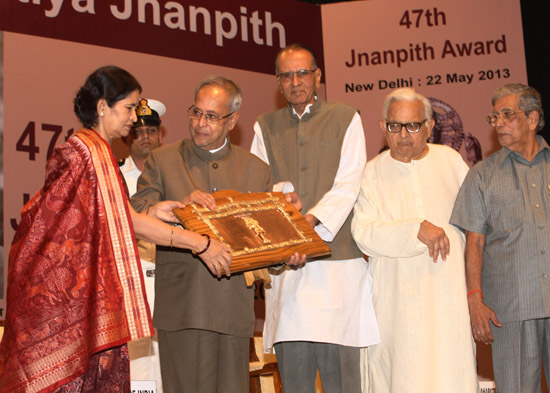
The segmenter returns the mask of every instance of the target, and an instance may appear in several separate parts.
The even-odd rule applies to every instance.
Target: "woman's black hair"
[[[97,102],[101,99],[105,99],[109,107],[128,96],[133,91],[138,90],[140,94],[142,89],[137,80],[128,71],[116,66],[105,66],[99,68],[89,75],[85,83],[79,90],[74,100],[74,112],[85,128],[92,128],[98,124]]]

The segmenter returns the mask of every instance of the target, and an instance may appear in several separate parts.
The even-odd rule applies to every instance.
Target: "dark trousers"
[[[499,393],[541,393],[541,364],[543,364],[549,390],[550,388],[550,318],[538,319],[503,323],[501,329],[492,325],[492,332],[495,340],[492,345],[493,365],[496,386]]]
[[[323,343],[297,341],[295,342],[282,342],[274,345],[276,355],[283,386],[283,393],[315,393],[315,382],[317,370],[319,370],[324,393],[361,393],[360,354],[359,348]]]
[[[249,338],[237,337],[204,330],[191,329],[176,331],[168,331],[158,330],[159,350],[164,393],[249,393]]]

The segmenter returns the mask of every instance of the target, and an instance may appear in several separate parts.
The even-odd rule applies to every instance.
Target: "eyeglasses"
[[[408,133],[418,133],[420,130],[422,126],[427,120],[427,119],[422,120],[424,121],[418,122],[401,123],[395,122],[387,122],[386,120],[386,128],[388,132],[393,133],[397,133],[401,132],[402,126],[403,128],[404,126]]]
[[[306,69],[304,69],[292,72],[288,72],[280,73],[276,75],[282,82],[290,82],[294,79],[294,75],[296,75],[300,81],[306,78],[317,70],[317,66],[316,68],[310,70]]]
[[[487,122],[492,126],[496,126],[496,125],[498,118],[502,119],[503,122],[507,123],[513,120],[515,116],[516,115],[520,113],[525,113],[525,111],[520,111],[502,110],[504,111],[494,113],[486,117]]]
[[[144,136],[146,136],[151,137],[155,135],[159,132],[158,128],[154,127],[147,127],[149,128],[142,129],[138,129],[136,128],[132,130],[132,134],[135,139],[139,139]]]
[[[207,123],[212,124],[218,124],[222,120],[228,118],[236,112],[232,112],[224,116],[221,116],[215,113],[206,113],[202,112],[199,108],[193,105],[188,109],[188,115],[191,119],[196,120],[200,120],[201,116],[205,116],[204,117]]]

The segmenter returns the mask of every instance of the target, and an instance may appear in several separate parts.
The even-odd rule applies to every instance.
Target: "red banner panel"
[[[320,6],[291,0],[264,1],[250,0],[203,0],[199,2],[152,0],[103,0],[99,1],[39,0],[10,0],[0,2],[0,30],[103,46],[240,69],[272,74],[274,70],[274,57],[280,48],[295,42],[299,42],[310,47],[317,54],[322,68],[323,50]]]

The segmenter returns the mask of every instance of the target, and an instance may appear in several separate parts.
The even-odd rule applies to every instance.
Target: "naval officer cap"
[[[161,122],[160,117],[166,112],[166,108],[164,104],[157,100],[145,98],[140,99],[138,107],[136,108],[137,120],[133,125],[133,127],[148,126],[154,126],[158,127]]]

